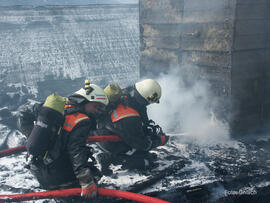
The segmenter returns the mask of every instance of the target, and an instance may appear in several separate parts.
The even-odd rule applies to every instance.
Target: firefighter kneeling
[[[33,129],[27,141],[27,145],[26,145],[28,152],[31,156],[31,161],[29,165],[31,172],[35,175],[43,189],[54,189],[78,187],[82,187],[81,196],[88,198],[94,198],[97,193],[97,189],[95,175],[99,172],[94,166],[92,162],[88,162],[88,159],[91,158],[91,153],[88,147],[86,146],[90,129],[95,129],[96,125],[96,120],[95,116],[99,114],[105,110],[105,107],[108,103],[108,99],[102,88],[94,84],[90,84],[88,80],[86,80],[84,89],[83,87],[67,98],[67,102],[66,105],[62,107],[64,111],[54,108],[54,102],[50,103],[50,98],[44,103],[39,112],[36,124]],[[52,114],[53,109],[57,111]],[[46,137],[50,139],[45,142]],[[61,123],[61,128],[59,128],[59,123]],[[71,200],[67,200],[67,202],[71,202]],[[49,129],[58,129],[56,130],[51,130]],[[52,116],[56,114],[57,116]],[[62,122],[57,122],[59,120]]]
[[[97,131],[91,132],[96,136],[109,135],[113,134],[122,138],[123,142],[116,143],[112,142],[106,143],[98,143],[99,147],[105,152],[97,156],[101,166],[103,174],[109,175],[112,171],[108,168],[111,163],[116,164],[122,164],[123,168],[144,170],[153,166],[153,161],[155,158],[155,154],[149,152],[149,150],[167,143],[169,137],[164,134],[159,126],[154,124],[154,122],[148,119],[147,110],[147,105],[155,103],[158,103],[161,96],[161,87],[155,80],[147,79],[126,88],[121,91],[122,95],[115,98],[114,92],[119,92],[120,87],[116,84],[112,84],[108,86],[104,90],[108,97],[110,102],[109,106],[110,108],[107,118],[98,124],[99,127]]]

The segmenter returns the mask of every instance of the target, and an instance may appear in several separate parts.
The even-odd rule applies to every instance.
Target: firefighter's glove
[[[91,199],[96,197],[97,195],[97,185],[96,185],[92,176],[89,168],[85,169],[77,176],[77,177],[80,183],[81,187],[81,196],[87,198],[91,198]]]

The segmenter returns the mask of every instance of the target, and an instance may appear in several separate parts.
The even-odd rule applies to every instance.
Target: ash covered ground
[[[103,176],[99,183],[101,187],[118,189],[143,193],[173,202],[268,202],[270,193],[270,137],[266,136],[251,136],[239,139],[222,139],[209,142],[201,142],[200,139],[189,134],[183,134],[166,132],[171,136],[169,143],[165,146],[160,147],[152,152],[157,154],[157,167],[149,171],[142,172],[122,170],[120,165],[110,165],[114,172],[112,176]],[[31,94],[31,90],[24,86],[6,86],[2,84],[7,93],[5,98],[1,97],[2,100],[7,102],[5,106],[0,108],[0,150],[18,146],[25,143],[26,139],[16,128],[16,119],[17,109],[20,105],[35,99],[35,95]],[[0,158],[0,183],[1,181],[0,193],[5,194],[24,193],[36,191],[42,191],[30,172],[25,167],[25,162],[26,152],[6,157]],[[99,202],[123,202],[119,200],[99,197]],[[55,202],[55,200],[39,200],[36,202]],[[93,144],[96,153],[99,153],[99,149]],[[100,167],[98,163],[96,167]]]

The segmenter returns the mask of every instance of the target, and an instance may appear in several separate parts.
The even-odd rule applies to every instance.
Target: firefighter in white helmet
[[[72,95],[68,97],[68,101],[73,104],[77,106],[75,107],[80,111],[82,111],[88,115],[95,117],[104,111],[109,102],[107,96],[102,88],[94,84],[90,84],[87,79],[86,82],[85,87],[77,91]]]
[[[142,97],[147,101],[147,105],[150,104],[155,103],[159,103],[159,101],[161,97],[161,88],[158,82],[152,79],[146,79],[144,80],[135,84],[135,88]]]
[[[94,178],[98,171],[91,162],[87,162],[90,157],[90,150],[86,147],[88,135],[90,130],[94,130],[96,127],[96,116],[103,112],[109,101],[103,89],[96,85],[91,83],[86,79],[84,87],[77,91],[67,98],[67,102],[64,108],[64,117],[65,117],[61,132],[58,136],[56,142],[49,151],[49,153],[54,155],[55,159],[50,164],[46,165],[43,160],[38,157],[36,157],[30,165],[30,169],[37,178],[39,182],[44,189],[55,189],[75,187],[81,187],[81,196],[85,198],[94,198],[97,194],[97,180]]]
[[[147,105],[151,104],[158,103],[161,97],[161,87],[158,82],[152,79],[145,79],[130,86],[122,90],[121,98],[117,101],[113,101],[114,107],[110,112],[108,118],[103,122],[99,124],[100,128],[94,132],[94,135],[100,136],[99,135],[114,134],[121,137],[124,141],[120,143],[99,143],[100,148],[104,150],[104,153],[99,154],[98,159],[100,162],[103,174],[104,173],[110,174],[111,172],[108,167],[111,162],[121,163],[124,168],[148,169],[153,165],[153,154],[149,153],[150,149],[163,145],[168,142],[168,137],[163,133],[161,128],[157,125],[155,125],[153,121],[148,119],[147,110]],[[104,89],[110,101],[113,97],[112,88],[115,93],[117,88],[114,84],[114,87],[108,86]]]

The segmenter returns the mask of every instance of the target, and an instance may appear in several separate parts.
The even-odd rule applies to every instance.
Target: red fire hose
[[[89,136],[88,138],[88,142],[119,142],[123,140],[120,137],[111,135],[106,135],[108,136]],[[7,156],[18,153],[25,151],[26,151],[25,145],[23,145],[18,147],[7,149],[0,151],[0,158],[6,156]]]
[[[114,135],[107,135],[105,136],[89,136],[88,138],[88,142],[119,142],[123,140],[119,137]]]
[[[69,189],[66,189],[50,191],[38,192],[20,194],[0,195],[0,202],[14,202],[25,201],[41,199],[46,199],[63,197],[74,196],[80,196],[81,190],[81,188],[73,188]],[[102,196],[114,197],[121,198],[138,202],[145,203],[170,203],[170,202],[151,197],[145,195],[129,192],[117,190],[112,189],[98,188],[98,194]]]
[[[25,151],[26,151],[25,145],[23,145],[18,147],[7,149],[0,151],[0,158],[3,157],[18,153]]]
[[[119,137],[114,135],[108,135],[104,136],[89,136],[88,138],[88,142],[120,142],[123,140]],[[25,145],[23,145],[18,147],[12,148],[11,148],[0,151],[0,158],[3,157],[18,153],[25,151],[26,151]],[[165,140],[165,136],[162,136],[162,145],[164,144]]]

